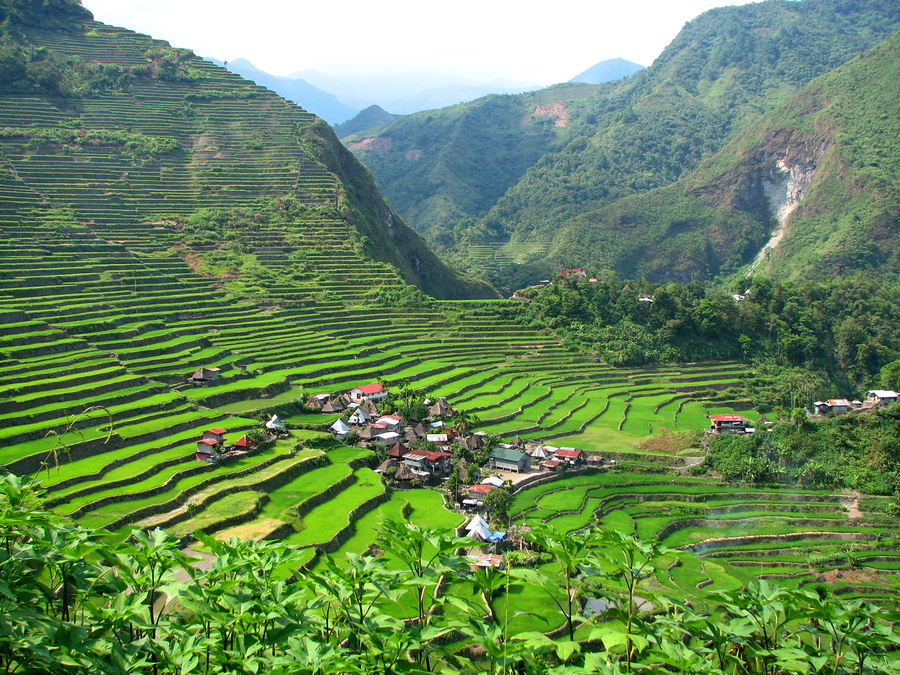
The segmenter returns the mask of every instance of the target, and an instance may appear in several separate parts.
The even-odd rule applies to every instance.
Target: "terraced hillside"
[[[518,523],[547,522],[563,532],[572,532],[596,523],[696,554],[688,556],[665,556],[656,563],[654,573],[642,583],[645,591],[674,597],[701,598],[710,592],[736,590],[755,578],[795,587],[821,583],[843,598],[868,597],[884,606],[897,605],[900,594],[900,544],[896,537],[896,519],[884,515],[885,498],[869,498],[793,488],[769,489],[722,485],[709,478],[609,473],[572,477],[523,490],[515,498],[514,517]]]
[[[66,17],[59,26],[17,18],[13,13],[9,30],[0,37],[22,65],[21,73],[0,87],[0,216],[14,220],[53,217],[52,209],[59,209],[100,238],[123,243],[139,250],[160,250],[178,244],[184,254],[199,240],[176,235],[200,209],[252,209],[247,228],[276,211],[297,243],[337,236],[369,258],[394,265],[403,279],[438,297],[493,297],[490,287],[460,278],[431,253],[419,238],[386,208],[367,171],[345,150],[326,123],[269,91],[182,50],[140,34],[94,22]],[[207,232],[206,245],[221,249],[228,242],[223,231]],[[52,10],[36,10],[46,19]],[[256,249],[273,242],[259,240]]]
[[[435,301],[406,285],[411,279],[445,297],[462,288],[376,198],[373,186],[354,160],[310,114],[206,62],[135,33],[87,21],[53,28],[21,25],[21,39],[52,54],[65,76],[54,94],[29,81],[0,94],[0,234],[0,463],[17,473],[42,474],[50,508],[124,537],[132,527],[165,527],[187,538],[197,529],[256,538],[277,537],[317,550],[366,550],[378,510],[415,517],[416,505],[389,498],[369,466],[371,454],[357,449],[318,449],[322,441],[299,429],[257,451],[217,465],[194,461],[195,443],[206,428],[225,428],[227,442],[259,426],[259,410],[303,396],[382,378],[408,380],[480,415],[485,429],[506,436],[542,437],[606,451],[628,452],[648,432],[706,427],[703,391],[727,387],[743,374],[740,364],[699,364],[648,371],[616,370],[563,348],[555,338],[529,327],[523,305],[499,301]],[[216,366],[221,379],[208,387],[190,387],[186,381],[197,368]],[[83,90],[65,78],[100,72],[118,74]],[[332,420],[307,414],[291,421],[314,427]],[[455,526],[459,517],[441,512]]]
[[[485,429],[507,435],[554,437],[590,447],[625,449],[650,430],[706,427],[705,411],[690,392],[725,386],[742,375],[737,364],[700,365],[650,371],[616,370],[565,350],[550,337],[514,322],[522,306],[505,302],[422,302],[419,307],[403,308],[372,298],[352,278],[340,279],[339,270],[356,263],[400,287],[396,273],[381,264],[354,258],[340,241],[309,255],[314,264],[337,269],[324,281],[263,285],[264,304],[228,295],[167,250],[132,247],[99,238],[95,232],[34,220],[30,225],[6,226],[0,298],[3,319],[2,408],[0,419],[3,464],[26,474],[60,463],[45,476],[51,502],[60,511],[114,530],[137,523],[176,526],[189,514],[210,525],[210,512],[233,513],[214,504],[228,485],[240,492],[259,492],[261,485],[289,484],[311,455],[293,450],[298,437],[219,469],[193,460],[193,443],[206,427],[226,427],[230,438],[260,424],[238,414],[296,398],[301,392],[323,392],[378,378],[407,378],[415,385],[433,390],[483,418]],[[197,367],[219,366],[220,384],[186,389],[185,380]],[[248,521],[258,517],[252,501],[243,503]],[[281,237],[278,231],[261,229],[253,237]],[[61,434],[68,453],[52,452],[58,441]],[[275,269],[282,263],[275,254],[265,264]],[[306,423],[327,421],[311,415]]]

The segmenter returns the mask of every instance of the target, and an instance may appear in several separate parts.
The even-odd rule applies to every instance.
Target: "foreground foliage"
[[[134,534],[130,545],[110,546],[93,533],[40,510],[33,486],[8,475],[0,484],[4,543],[0,550],[0,666],[7,673],[487,673],[619,673],[639,670],[650,673],[900,673],[889,651],[900,640],[887,621],[897,618],[860,600],[838,601],[814,590],[787,590],[763,582],[736,592],[711,594],[709,606],[679,605],[640,587],[659,555],[673,553],[659,545],[607,530],[565,535],[544,527],[533,529],[531,537],[556,563],[552,571],[481,569],[470,575],[465,558],[455,552],[467,542],[450,533],[387,521],[379,541],[386,558],[350,555],[343,561],[327,560],[313,572],[299,571],[286,580],[296,548],[275,542],[220,542],[199,534],[212,559],[198,566],[162,531]],[[565,622],[567,639],[554,640],[541,633],[510,635],[495,610],[503,595],[523,583],[547,587]],[[611,603],[609,610],[588,620],[582,613],[580,589],[587,587]],[[457,574],[471,582],[476,600],[459,598]],[[654,608],[648,612],[634,593],[650,598]],[[553,583],[569,590],[560,602]],[[573,640],[578,629],[589,641]]]

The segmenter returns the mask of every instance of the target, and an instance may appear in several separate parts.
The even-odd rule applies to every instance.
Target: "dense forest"
[[[637,365],[660,362],[734,358],[767,360],[782,366],[802,368],[823,373],[834,385],[822,387],[815,395],[837,394],[837,385],[847,393],[875,380],[883,368],[900,357],[900,291],[891,280],[860,276],[837,277],[825,282],[778,282],[765,277],[738,280],[731,288],[708,290],[702,283],[657,285],[621,280],[612,272],[598,273],[595,282],[569,274],[548,286],[531,288],[523,294],[534,296],[529,305],[533,319],[557,331],[570,344],[617,365]]]

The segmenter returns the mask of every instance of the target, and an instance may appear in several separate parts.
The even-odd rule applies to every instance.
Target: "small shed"
[[[867,394],[867,401],[880,406],[887,406],[897,401],[900,396],[897,392],[890,390],[870,390]]]
[[[188,382],[192,382],[200,384],[208,384],[219,381],[221,380],[220,367],[200,367],[188,378]]]
[[[255,442],[246,435],[243,435],[233,444],[235,447],[247,450],[251,449],[255,447]]]
[[[510,448],[504,448],[494,448],[489,455],[488,464],[491,468],[509,470],[519,472],[527,470],[531,467],[531,458],[526,454]]]

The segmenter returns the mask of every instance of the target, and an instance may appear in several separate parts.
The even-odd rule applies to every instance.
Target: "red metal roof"
[[[442,452],[432,452],[425,457],[430,461],[436,461],[442,458],[447,457],[453,457],[452,453]]]
[[[221,435],[226,433],[226,430],[222,428],[212,428],[205,431],[203,432],[206,433],[211,433]]]
[[[852,407],[851,402],[847,399],[829,399],[826,403],[832,407],[839,406]]]
[[[583,451],[577,450],[559,449],[553,454],[557,457],[577,458],[583,454]]]
[[[364,394],[368,395],[378,393],[384,390],[381,383],[376,382],[369,384],[356,386],[356,390],[357,389]]]
[[[246,435],[242,435],[234,444],[235,446],[242,447],[252,447],[254,444],[252,440]]]
[[[482,493],[486,494],[492,490],[496,489],[496,486],[490,485],[486,485],[482,484],[472,486],[467,489],[469,493]]]
[[[218,445],[220,442],[213,439],[202,439],[197,441],[198,444],[203,444],[213,446]]]
[[[740,415],[732,414],[719,414],[715,415],[711,415],[710,418],[713,422],[746,422],[747,420]]]

